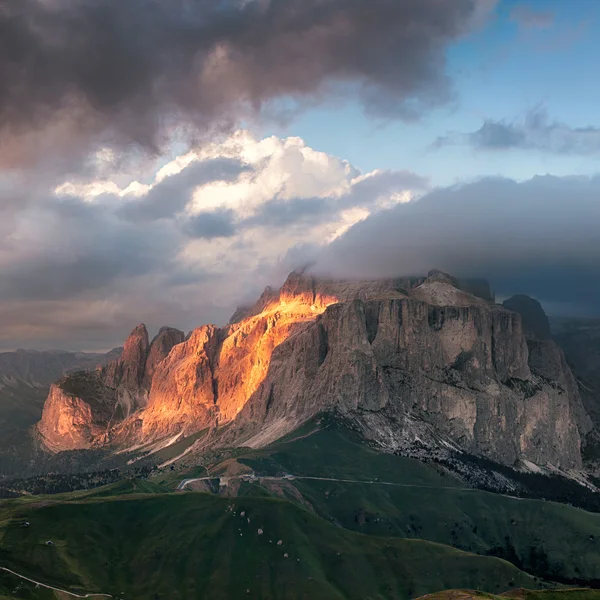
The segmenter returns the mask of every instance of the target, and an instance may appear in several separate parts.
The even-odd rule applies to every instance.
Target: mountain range
[[[6,419],[17,431],[12,444],[2,441],[4,503],[0,510],[0,597],[54,598],[66,593],[95,593],[126,598],[272,598],[407,599],[451,588],[466,588],[523,598],[591,599],[600,584],[600,494],[598,487],[600,329],[595,321],[549,320],[537,300],[518,294],[498,304],[486,280],[458,279],[436,270],[426,276],[371,280],[330,280],[303,270],[292,272],[280,289],[267,288],[255,304],[239,308],[226,326],[204,325],[188,333],[164,326],[151,340],[145,325],[135,326],[123,347],[102,355],[20,352],[0,356],[4,390],[14,390],[18,409]],[[477,598],[482,595],[471,590],[446,597]],[[561,591],[564,586],[579,586],[578,591]],[[33,401],[22,390],[36,390]]]
[[[52,386],[36,431],[41,445],[48,452],[109,448],[119,452],[161,449],[203,432],[193,446],[265,446],[294,430],[322,411],[335,410],[352,422],[365,438],[389,451],[409,453],[416,446],[439,452],[449,449],[476,454],[506,465],[521,464],[568,472],[582,469],[581,444],[594,427],[561,348],[551,338],[548,320],[539,303],[525,297],[515,297],[498,306],[484,281],[461,281],[434,270],[427,277],[368,281],[338,281],[319,279],[306,272],[293,272],[279,291],[268,288],[254,306],[238,310],[227,327],[202,326],[187,334],[165,326],[150,343],[144,324],[135,328],[125,343],[122,355],[99,370],[70,373]]]

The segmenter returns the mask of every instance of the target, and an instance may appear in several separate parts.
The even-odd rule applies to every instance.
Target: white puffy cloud
[[[289,271],[361,220],[389,206],[406,201],[427,189],[427,180],[407,171],[374,171],[366,174],[342,159],[314,150],[297,137],[257,139],[244,130],[225,139],[203,146],[168,161],[149,175],[147,163],[137,170],[113,162],[109,152],[96,157],[102,168],[89,171],[97,176],[72,179],[26,189],[27,202],[0,205],[1,216],[11,217],[11,233],[0,245],[0,267],[4,274],[0,297],[0,347],[108,348],[121,342],[128,329],[143,320],[152,328],[167,324],[189,329],[205,322],[224,322],[236,306],[258,294],[266,284],[278,283],[284,269]],[[23,194],[22,180],[8,190],[15,194],[18,183]]]

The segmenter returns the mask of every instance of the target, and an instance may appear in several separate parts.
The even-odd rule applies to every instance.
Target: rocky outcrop
[[[43,447],[53,452],[67,450],[89,448],[109,440],[112,429],[127,417],[146,405],[151,384],[155,371],[174,346],[184,341],[184,332],[164,326],[150,344],[146,327],[142,324],[137,326],[130,334],[119,357],[94,373],[78,372],[67,376],[51,388],[41,419],[37,427]]]
[[[551,330],[549,320],[539,301],[536,300],[526,295],[519,294],[511,297],[503,302],[503,306],[509,310],[519,313],[522,318],[524,328],[528,336],[540,340],[551,340]]]
[[[323,410],[335,410],[353,420],[366,437],[394,451],[415,441],[457,447],[510,465],[521,459],[568,468],[581,466],[579,428],[586,413],[577,415],[581,406],[566,362],[546,348],[529,346],[521,315],[495,304],[489,286],[479,282],[461,282],[436,270],[427,277],[364,281],[323,280],[304,272],[293,273],[278,292],[268,288],[255,306],[238,311],[227,327],[204,326],[194,331],[185,342],[179,334],[165,329],[149,346],[144,328],[138,327],[126,345],[123,360],[131,362],[108,368],[105,376],[115,385],[147,393],[147,403],[124,408],[125,418],[101,436],[120,448],[164,442],[207,429],[212,444],[261,446],[276,440]]]
[[[227,436],[252,446],[261,446],[294,429],[309,416],[325,407],[335,408],[359,422],[369,421],[377,426],[362,428],[367,437],[397,448],[430,430],[464,449],[510,465],[523,458],[539,464],[551,464],[567,468],[581,466],[580,439],[577,427],[573,391],[564,381],[549,382],[531,372],[527,344],[519,315],[492,304],[473,300],[471,305],[439,306],[438,301],[456,295],[448,283],[433,279],[416,288],[412,298],[357,300],[331,307],[302,333],[279,346],[273,357],[271,370],[257,393],[247,404]],[[433,296],[425,302],[425,291]]]
[[[576,380],[568,364],[563,351],[552,339],[549,319],[540,303],[536,300],[526,295],[516,295],[503,302],[503,306],[521,315],[528,346],[530,368],[534,374],[566,391],[570,399],[571,407],[581,438],[586,435],[593,429],[593,423],[584,406]]]
[[[42,418],[37,428],[41,440],[45,448],[51,451],[57,451],[87,449],[100,442],[113,424],[121,419],[122,415],[115,390],[106,386],[96,372],[80,372],[66,377],[51,386],[50,392],[44,407]]]
[[[148,333],[145,325],[139,324],[131,333],[126,341],[120,358],[106,366],[103,372],[104,383],[113,388],[123,387],[136,392],[142,384],[145,366],[150,346],[149,342]]]

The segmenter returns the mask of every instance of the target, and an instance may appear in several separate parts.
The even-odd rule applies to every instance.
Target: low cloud
[[[486,179],[467,185],[437,190],[419,199],[376,214],[356,225],[324,250],[316,266],[317,272],[336,276],[363,277],[418,275],[437,268],[458,276],[487,277],[499,295],[528,293],[549,304],[556,312],[562,307],[577,305],[583,313],[599,315],[600,309],[600,178],[572,177],[563,178],[544,176],[521,183],[506,179]]]
[[[582,127],[573,127],[550,118],[546,110],[542,106],[528,112],[523,120],[486,120],[479,129],[471,133],[459,133],[453,132],[438,138],[434,144],[435,148],[456,145],[470,146],[476,149],[489,151],[517,149],[532,150],[557,154],[590,156],[600,153],[600,128],[592,126]]]
[[[184,231],[191,237],[196,238],[200,238],[209,240],[217,238],[228,238],[234,236],[236,232],[235,215],[235,211],[228,209],[219,209],[212,211],[204,211],[196,214],[187,220],[184,227]]]

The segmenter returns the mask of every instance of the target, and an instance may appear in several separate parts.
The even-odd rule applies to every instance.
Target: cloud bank
[[[578,310],[582,314],[600,315],[600,178],[544,176],[520,183],[507,179],[487,179],[461,186],[436,190],[422,198],[377,214],[356,225],[326,248],[320,257],[316,269],[320,273],[351,277],[372,277],[423,274],[434,267],[458,276],[488,278],[500,296],[524,293],[533,295],[557,312]]]
[[[413,118],[448,99],[451,87],[445,69],[445,49],[491,10],[496,1],[490,0],[228,0],[0,0],[0,167],[15,168],[52,156],[55,162],[69,164],[84,151],[102,144],[128,148],[131,142],[155,150],[175,133],[201,136],[228,129],[242,117],[289,110],[290,100],[295,105],[347,94],[360,99],[368,112],[387,117]]]

